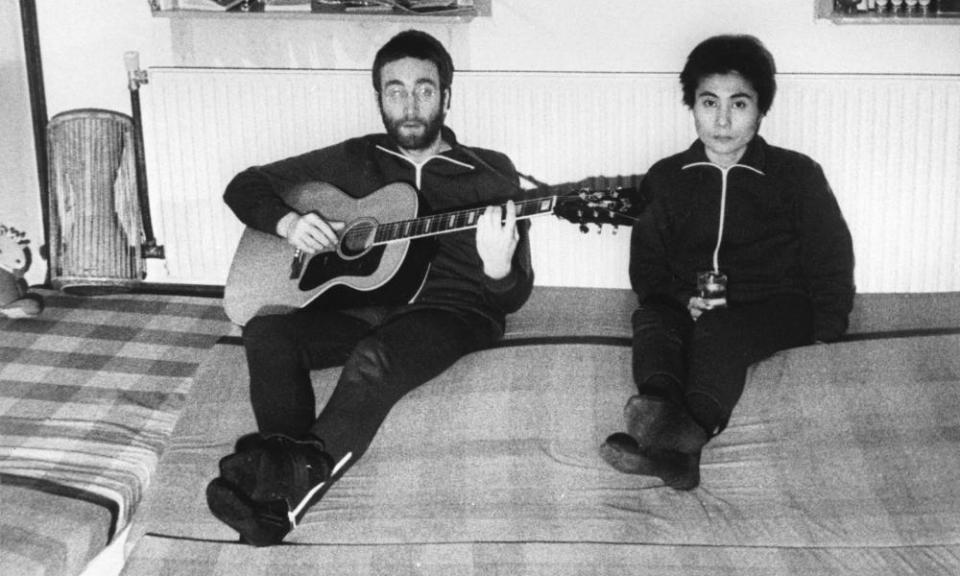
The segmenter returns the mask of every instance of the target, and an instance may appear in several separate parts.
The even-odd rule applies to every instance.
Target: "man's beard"
[[[437,139],[444,124],[445,114],[440,110],[433,116],[426,119],[417,118],[411,119],[407,118],[391,119],[381,110],[382,119],[387,132],[397,143],[400,148],[413,151],[421,151],[430,147]],[[421,123],[424,127],[423,131],[417,134],[401,134],[401,125],[412,120]]]

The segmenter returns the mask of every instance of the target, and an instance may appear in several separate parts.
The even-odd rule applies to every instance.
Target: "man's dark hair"
[[[758,106],[761,113],[765,115],[772,105],[777,88],[775,79],[776,68],[773,56],[756,37],[748,35],[719,35],[707,39],[696,46],[689,56],[680,77],[683,93],[683,101],[686,106],[692,109],[695,103],[696,91],[701,81],[708,76],[716,74],[738,73],[751,84],[758,94]]]
[[[392,38],[377,52],[372,69],[372,78],[375,91],[379,94],[382,68],[388,63],[409,57],[433,62],[436,66],[439,74],[441,92],[451,87],[454,70],[454,66],[451,56],[440,42],[432,36],[424,32],[416,30],[408,30],[398,34]]]

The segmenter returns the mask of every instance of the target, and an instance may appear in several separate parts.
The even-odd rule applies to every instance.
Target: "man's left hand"
[[[516,223],[516,207],[513,201],[508,201],[504,208],[497,206],[488,206],[478,221],[476,235],[477,250],[483,263],[484,273],[492,279],[501,279],[507,276],[511,270],[512,260],[519,238]]]

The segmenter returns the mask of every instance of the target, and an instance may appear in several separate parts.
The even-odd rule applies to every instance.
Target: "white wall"
[[[50,118],[62,111],[83,108],[102,108],[130,113],[129,95],[124,60],[125,51],[139,51],[156,63],[172,62],[172,46],[167,19],[152,18],[147,0],[100,0],[93,2],[78,0],[36,0],[37,6],[48,110]]]
[[[0,223],[26,233],[33,258],[33,263],[27,273],[27,280],[32,284],[42,282],[45,274],[45,262],[39,258],[39,249],[43,242],[43,232],[32,126],[32,121],[18,6],[13,2],[1,2],[0,7],[0,100],[3,104],[0,115],[0,196],[4,201],[0,206]]]
[[[476,19],[468,25],[422,26],[450,45],[458,67],[468,70],[678,71],[692,46],[709,35],[729,32],[750,33],[761,37],[775,54],[782,72],[853,72],[960,73],[960,25],[839,25],[814,19],[813,0],[607,0],[603,2],[576,0],[492,0],[493,17]],[[379,43],[404,26],[394,23],[363,24],[310,20],[239,21],[235,19],[175,20],[170,25],[176,44],[174,56],[176,64],[203,66],[261,66],[339,68],[367,68]]]
[[[679,71],[690,48],[709,35],[724,33],[747,33],[759,36],[772,51],[782,72],[905,72],[960,73],[960,26],[840,26],[814,18],[814,0],[610,0],[602,2],[535,0],[494,0],[495,19],[470,25],[474,40],[471,64],[478,68],[494,68],[506,61],[515,69],[603,70],[657,72]]]
[[[678,72],[691,46],[708,35],[724,32],[752,33],[764,40],[777,58],[781,72],[822,72],[960,74],[960,25],[838,25],[814,19],[813,0],[678,0],[654,2],[650,0],[610,0],[603,2],[563,0],[492,0],[493,16],[468,23],[416,25],[438,36],[450,49],[460,70],[525,70]],[[123,57],[125,51],[139,50],[143,67],[167,65],[338,68],[367,69],[378,45],[407,25],[373,20],[361,23],[317,19],[210,18],[194,19],[152,17],[147,0],[37,0],[49,116],[68,109],[95,107],[130,112]],[[40,231],[35,183],[28,182],[30,170],[11,181],[3,174],[4,197],[12,190],[14,212],[37,222],[25,228]],[[2,143],[3,161],[22,167],[30,162],[10,150],[26,150],[31,144],[28,113],[22,107],[6,106],[1,112],[4,126],[20,126],[22,145]],[[8,68],[21,68],[18,60],[6,61],[11,34],[2,33],[19,27],[19,17],[9,1],[0,8],[5,94],[8,90]]]

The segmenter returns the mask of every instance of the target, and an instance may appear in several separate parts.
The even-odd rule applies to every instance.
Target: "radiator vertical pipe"
[[[148,83],[148,74],[139,68],[139,53],[134,51],[125,52],[125,64],[128,75],[128,87],[130,94],[133,125],[133,139],[135,155],[135,175],[141,215],[142,228],[145,239],[141,253],[143,258],[164,258],[163,247],[157,245],[153,230],[146,172],[141,106],[139,92],[140,85]]]

